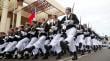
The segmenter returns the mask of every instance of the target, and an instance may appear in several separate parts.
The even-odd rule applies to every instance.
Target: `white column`
[[[16,27],[19,27],[21,24],[21,17],[22,9],[21,11],[22,7],[23,6],[18,6],[18,10],[19,10],[17,13],[16,23]]]
[[[9,1],[7,0],[3,0],[3,5],[2,12],[1,21],[0,28],[0,32],[5,32],[6,31],[5,27],[6,29],[6,24],[8,12],[8,5]]]
[[[6,32],[10,29],[10,25],[11,19],[10,17],[7,18],[6,27],[6,31],[4,32]]]

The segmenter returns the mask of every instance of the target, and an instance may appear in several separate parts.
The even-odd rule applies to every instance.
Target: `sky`
[[[81,18],[82,25],[83,24],[85,23],[90,25],[88,26],[90,27],[94,30],[100,35],[102,35],[100,36],[106,35],[110,36],[110,0],[55,0],[65,8],[66,7],[71,7],[72,9],[74,3],[74,11],[73,11],[77,16],[79,19]]]

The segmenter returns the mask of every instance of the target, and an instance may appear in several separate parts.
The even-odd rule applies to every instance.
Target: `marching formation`
[[[78,58],[78,54],[84,55],[85,53],[86,52],[91,53],[91,51],[97,52],[96,51],[101,49],[102,47],[102,42],[99,36],[90,28],[85,24],[82,25],[75,14],[71,13],[71,8],[67,7],[65,13],[66,13],[66,17],[65,15],[62,20],[58,20],[57,15],[48,15],[48,19],[49,20],[40,22],[34,21],[33,21],[32,25],[31,25],[27,23],[24,25],[19,26],[21,27],[17,27],[13,29],[10,29],[7,34],[3,33],[4,32],[0,33],[0,56],[1,58],[5,58],[10,59],[8,58],[21,59],[25,58],[27,59],[31,57],[34,59],[36,59],[40,56],[42,56],[43,59],[48,59],[50,55],[52,55],[56,56],[56,59],[61,59],[62,56],[66,54],[70,54],[72,56],[72,60],[77,60]]]

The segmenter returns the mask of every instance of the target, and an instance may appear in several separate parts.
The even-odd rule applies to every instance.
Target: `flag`
[[[32,21],[36,19],[36,8],[34,9],[32,9],[31,15],[29,17],[29,22],[32,26]]]

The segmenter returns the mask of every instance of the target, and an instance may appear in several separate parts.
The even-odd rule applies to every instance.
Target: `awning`
[[[55,2],[55,0],[26,0],[24,2],[30,5],[29,5],[23,8],[24,11],[28,12],[28,13],[31,13],[32,12],[32,9],[36,8],[37,13],[41,13],[41,12],[47,13],[47,14],[53,14],[53,15],[57,15],[60,16],[64,14],[64,11],[61,11],[65,9],[61,7],[57,2]],[[29,4],[29,3],[32,3],[32,4]],[[58,5],[57,7],[55,6]],[[61,9],[58,8],[61,8]],[[55,5],[55,4],[57,4]],[[61,10],[61,9],[63,9]]]

